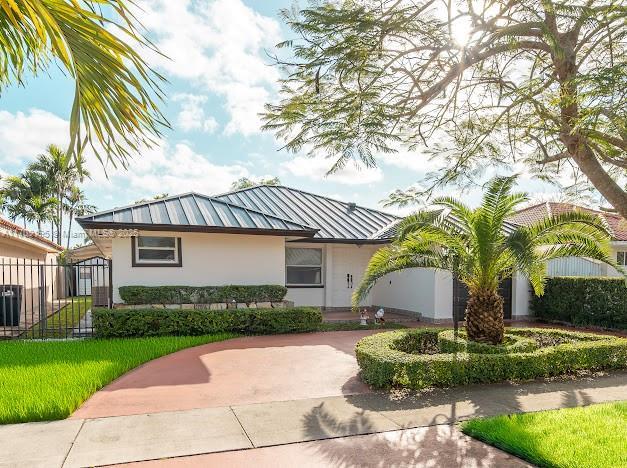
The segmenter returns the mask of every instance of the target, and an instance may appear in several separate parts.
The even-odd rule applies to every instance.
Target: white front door
[[[332,300],[330,307],[350,307],[353,292],[357,289],[370,259],[376,248],[367,246],[333,246],[333,261],[330,285],[333,289]],[[364,305],[370,305],[370,299],[366,298],[362,303]]]

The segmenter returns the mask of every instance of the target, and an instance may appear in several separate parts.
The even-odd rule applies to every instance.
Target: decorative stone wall
[[[113,308],[120,309],[148,309],[152,308],[157,309],[192,309],[215,310],[238,309],[277,308],[289,308],[294,307],[294,303],[291,301],[283,301],[279,302],[263,302],[241,303],[221,303],[193,304],[189,303],[185,304],[145,304],[133,305],[121,303],[115,304]]]

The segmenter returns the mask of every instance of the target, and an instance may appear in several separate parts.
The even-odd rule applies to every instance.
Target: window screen
[[[291,285],[309,285],[311,286],[322,285],[322,249],[314,248],[286,248],[286,284]]]

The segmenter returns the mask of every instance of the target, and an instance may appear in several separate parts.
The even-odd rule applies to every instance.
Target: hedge
[[[419,352],[424,343],[439,342],[442,329],[428,328],[403,331],[386,332],[363,338],[356,344],[356,354],[363,381],[377,387],[403,386],[414,389],[430,387],[446,387],[476,383],[490,383],[511,380],[526,380],[559,375],[581,370],[595,370],[627,368],[627,339],[615,337],[542,329],[510,329],[509,333],[524,337],[540,335],[559,340],[560,344],[540,348],[530,352],[486,353],[469,353],[465,352],[449,353],[436,352],[431,354],[415,353],[408,349],[400,349],[412,340]]]
[[[287,293],[287,287],[279,285],[258,285],[254,286],[244,285],[229,285],[227,286],[124,286],[119,287],[120,297],[128,304],[136,305],[149,304],[205,304],[230,302],[234,300],[241,303],[264,302],[281,302]]]
[[[270,334],[308,332],[318,330],[322,321],[322,315],[319,309],[304,307],[260,309],[237,309],[213,311],[197,309],[182,310],[160,309],[115,309],[97,308],[93,309],[93,323],[95,336],[101,338],[158,336],[167,335],[200,335],[224,332],[235,332],[245,334]]]
[[[564,322],[577,325],[622,329],[627,329],[627,289],[624,278],[576,277],[554,277],[547,280],[544,296],[533,298],[531,307],[536,317],[548,321]]]

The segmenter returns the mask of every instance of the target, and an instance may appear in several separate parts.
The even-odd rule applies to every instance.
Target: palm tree
[[[24,216],[27,221],[36,223],[37,227],[37,232],[41,234],[42,223],[52,220],[54,216],[56,206],[58,205],[57,199],[53,197],[48,197],[37,195],[33,195],[25,201],[24,210]]]
[[[65,209],[69,215],[69,220],[67,244],[67,249],[69,249],[72,230],[72,221],[75,216],[83,216],[95,212],[96,208],[94,205],[88,204],[85,194],[82,190],[75,186],[70,189],[70,193],[65,196]]]
[[[63,201],[70,192],[77,182],[82,182],[85,177],[89,177],[89,173],[83,166],[84,161],[81,155],[74,157],[55,145],[49,145],[45,153],[39,155],[36,161],[27,166],[29,170],[38,172],[46,176],[52,184],[55,196],[59,202],[56,207],[56,242],[61,246],[63,229],[63,219],[66,211]]]
[[[528,200],[524,193],[511,193],[517,177],[496,177],[490,181],[480,207],[472,209],[456,198],[442,197],[433,201],[444,210],[419,212],[404,219],[399,225],[397,238],[392,244],[377,251],[371,259],[363,280],[352,297],[355,305],[366,296],[378,279],[391,272],[415,267],[436,268],[450,271],[468,287],[469,297],[465,314],[467,334],[470,340],[495,344],[501,343],[504,335],[503,300],[498,293],[499,283],[517,271],[527,276],[536,295],[543,295],[547,260],[569,256],[582,256],[602,261],[617,268],[610,256],[608,232],[604,221],[597,216],[582,212],[571,212],[558,214],[527,227],[508,224],[507,220],[520,204]]]
[[[25,76],[46,74],[49,65],[60,66],[75,83],[74,100],[70,116],[70,142],[68,152],[75,156],[87,145],[91,146],[100,160],[125,165],[130,153],[136,152],[141,145],[151,145],[160,134],[159,127],[168,124],[156,104],[162,97],[160,86],[164,78],[149,67],[142,55],[143,48],[155,49],[142,35],[133,8],[134,0],[12,0],[1,4],[0,12],[2,59],[0,63],[0,91],[10,84],[23,83]]]
[[[1,190],[5,208],[9,217],[12,221],[16,221],[18,218],[22,218],[24,227],[26,227],[26,222],[24,202],[27,195],[27,189],[25,186],[24,180],[19,176],[6,176],[3,181]]]

